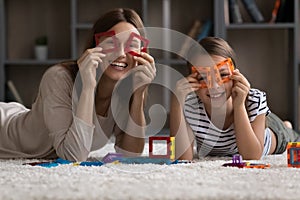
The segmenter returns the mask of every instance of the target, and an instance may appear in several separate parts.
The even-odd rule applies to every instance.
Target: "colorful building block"
[[[242,156],[238,154],[234,154],[232,158],[232,162],[230,163],[226,163],[221,166],[227,167],[231,167],[246,168],[255,168],[262,169],[269,168],[270,166],[270,164],[256,163],[244,162]]]
[[[102,160],[102,162],[106,163],[110,163],[115,161],[123,157],[123,154],[121,153],[108,153]]]
[[[175,137],[163,136],[153,136],[149,137],[149,157],[152,158],[168,158],[172,160],[176,159],[175,158]],[[167,145],[166,146],[167,153],[165,155],[161,155],[153,154],[153,142],[158,140],[159,141],[166,141]]]
[[[289,142],[287,146],[287,159],[288,167],[295,167],[300,168],[300,142]]]

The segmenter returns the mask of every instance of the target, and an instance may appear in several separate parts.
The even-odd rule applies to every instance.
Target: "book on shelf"
[[[212,21],[209,19],[204,21],[196,20],[194,21],[193,25],[188,34],[189,38],[188,36],[184,41],[182,46],[179,52],[178,57],[185,57],[188,50],[196,40],[198,42],[205,37],[209,36],[211,34],[212,26]]]
[[[7,95],[12,97],[8,97],[8,100],[19,102],[19,103],[24,104],[24,103],[16,87],[15,88],[15,83],[14,85],[13,81],[9,80],[7,82],[7,86],[9,90],[9,93],[7,93],[11,95]]]
[[[254,22],[261,23],[259,22],[264,22],[264,18],[255,1],[256,0],[242,0],[242,2],[246,10],[249,14],[251,18]]]
[[[198,42],[202,39],[210,35],[211,34],[212,26],[212,21],[209,19],[204,22],[202,28],[201,26],[201,30],[197,37],[197,40]]]
[[[228,0],[224,0],[224,19],[225,25],[229,25],[230,23],[230,17],[229,4]]]
[[[243,21],[239,6],[237,0],[228,0],[228,5],[229,15],[229,19],[230,23],[242,23]]]
[[[270,19],[269,23],[275,23],[276,21],[279,9],[280,8],[281,0],[276,0],[274,6],[273,10],[272,11],[271,19]]]
[[[181,48],[179,52],[179,56],[185,56],[186,53],[188,49],[189,49],[192,42],[192,39],[195,39],[198,34],[199,34],[200,28],[202,24],[203,23],[199,20],[195,20],[193,23],[193,24],[189,32],[188,33],[188,37],[186,38],[185,39]]]
[[[280,0],[280,5],[278,9],[278,11],[275,22],[293,22],[294,20],[294,1],[292,0]]]

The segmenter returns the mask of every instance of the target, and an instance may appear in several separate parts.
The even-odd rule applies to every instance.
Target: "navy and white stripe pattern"
[[[264,146],[264,151],[263,149],[262,157],[268,155],[271,147],[271,130],[267,127],[265,130]]]
[[[234,123],[227,130],[222,130],[214,126],[210,120],[205,110],[204,105],[198,97],[194,93],[187,96],[185,103],[184,114],[186,119],[188,123],[192,129],[195,135],[197,145],[197,149],[199,156],[231,156],[238,153],[238,147],[237,149],[236,139],[234,131]],[[265,92],[263,92],[257,89],[250,89],[246,104],[248,111],[248,115],[251,123],[258,115],[264,113],[268,115],[270,111],[267,105],[266,96]],[[264,153],[268,153],[270,142],[270,137],[265,137],[265,148]]]

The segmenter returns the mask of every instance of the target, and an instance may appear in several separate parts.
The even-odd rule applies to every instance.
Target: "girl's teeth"
[[[215,98],[217,98],[221,96],[223,94],[214,94],[212,95],[211,93],[210,97]]]

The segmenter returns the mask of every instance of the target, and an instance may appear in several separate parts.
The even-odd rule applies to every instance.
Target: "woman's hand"
[[[153,81],[156,75],[156,69],[154,59],[151,55],[147,54],[149,53],[142,52],[140,57],[136,56],[133,57],[134,59],[138,64],[139,65],[132,70],[134,70],[133,79],[134,89],[138,89],[136,90],[139,91],[143,92],[147,86],[149,84]]]
[[[182,104],[186,97],[189,93],[197,91],[199,89],[200,85],[197,79],[197,73],[193,73],[188,76],[177,81],[175,89],[175,95],[177,99]]]
[[[82,80],[83,86],[85,88],[90,88],[94,89],[95,88],[97,84],[96,77],[96,70],[98,67],[99,63],[103,62],[102,61],[102,58],[106,56],[102,52],[102,48],[100,47],[94,47],[96,48],[87,49],[78,60],[77,62]]]
[[[231,78],[233,80],[232,95],[234,108],[236,106],[244,106],[244,104],[250,89],[250,84],[246,78],[240,73],[238,69],[235,69]]]

